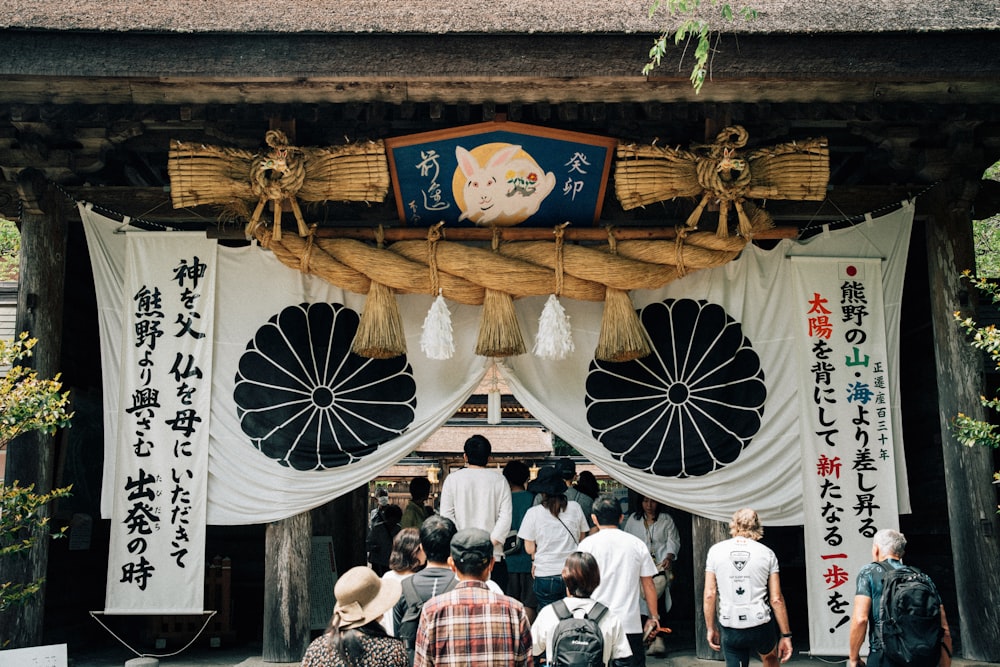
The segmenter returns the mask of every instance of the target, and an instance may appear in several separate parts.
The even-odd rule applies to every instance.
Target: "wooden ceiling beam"
[[[75,200],[91,202],[106,210],[168,225],[180,225],[206,229],[219,227],[217,208],[204,206],[193,209],[173,209],[169,193],[162,188],[142,187],[64,187],[67,214],[76,218]],[[779,226],[832,223],[886,207],[915,196],[926,189],[927,185],[916,184],[909,186],[890,186],[880,185],[839,187],[832,189],[825,201],[819,202],[782,201],[776,200],[767,202],[766,209]],[[360,224],[369,231],[379,224],[400,225],[394,216],[395,207],[386,204],[375,210],[380,217],[363,219],[344,217],[328,223],[332,227],[356,227]],[[0,216],[15,220],[19,213],[19,199],[15,184],[8,182],[0,182]],[[613,224],[634,229],[650,228],[669,224],[665,217],[659,221],[637,221],[631,226],[625,221],[603,221],[603,224]]]

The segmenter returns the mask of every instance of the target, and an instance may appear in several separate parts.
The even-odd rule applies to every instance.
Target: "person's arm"
[[[649,610],[650,614],[643,629],[643,639],[647,642],[651,641],[658,633],[660,625],[659,624],[658,607],[655,586],[651,576],[641,576],[640,578],[643,595]]]
[[[532,649],[533,648],[532,641],[531,627],[526,614],[522,608],[518,613],[519,625],[519,640],[514,662],[515,667],[520,666],[529,667],[533,664]]]
[[[526,553],[533,557],[536,552],[536,544],[534,540],[524,539],[524,549]]]
[[[429,617],[428,622],[421,622],[419,623],[415,640],[414,653],[414,662],[413,667],[433,667],[436,659],[436,626],[435,619]],[[425,607],[421,615],[421,621],[422,621],[427,611]]]
[[[666,518],[665,532],[666,554],[661,566],[662,569],[670,569],[674,560],[679,552],[680,548],[680,541],[679,532],[674,521],[669,514],[664,513],[660,515]]]
[[[849,650],[848,663],[849,667],[864,667],[865,663],[860,656],[860,651],[866,635],[869,615],[871,610],[872,600],[869,596],[855,595],[849,637]]]
[[[440,499],[440,515],[454,522],[456,521],[456,516],[454,491],[454,487],[453,483],[449,483],[449,478],[446,476],[442,484]]]
[[[947,619],[943,604],[940,608],[940,613],[941,625],[943,630],[941,655],[939,665],[941,667],[951,667],[952,661],[952,656],[953,644]]]
[[[716,609],[718,594],[716,577],[714,572],[706,571],[705,576],[703,599],[703,613],[705,620],[707,633],[706,635],[709,646],[713,651],[721,651],[721,644],[719,631],[717,626]]]
[[[786,662],[791,658],[793,651],[788,613],[783,597],[780,584],[780,577],[778,572],[773,572],[769,575],[768,584],[768,589],[770,604],[780,631],[781,636],[778,647],[778,657],[782,663]]]
[[[510,529],[512,522],[512,502],[510,489],[505,479],[501,476],[500,480],[502,484],[498,485],[498,513],[491,538],[495,545],[502,545],[505,538]]]

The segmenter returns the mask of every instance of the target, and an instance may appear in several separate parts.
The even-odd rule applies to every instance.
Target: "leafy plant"
[[[5,448],[9,442],[19,435],[38,430],[51,435],[59,428],[67,426],[73,414],[67,412],[69,401],[68,392],[60,393],[61,385],[58,374],[53,380],[40,379],[34,369],[18,365],[13,365],[0,382],[0,449]],[[31,354],[31,350],[37,343],[37,339],[29,339],[23,331],[16,340],[0,340],[0,366],[12,365]]]
[[[674,44],[695,42],[694,59],[690,79],[695,92],[699,93],[708,75],[709,57],[712,51],[711,36],[716,31],[709,20],[695,17],[702,5],[702,0],[654,0],[649,10],[650,19],[661,9],[665,10],[670,18],[679,20],[678,24],[662,32],[649,51],[649,61],[642,70],[643,75],[647,75],[660,65],[663,57],[667,54],[669,40],[673,37]],[[735,19],[736,15],[730,2],[716,0],[704,0],[704,4],[717,8],[722,21],[732,23]],[[749,7],[743,7],[737,11],[744,19],[751,20],[757,17],[757,11]],[[687,43],[683,50],[687,52]]]
[[[974,419],[960,412],[950,423],[950,428],[957,441],[966,446],[986,446],[995,449],[1000,448],[1000,436],[997,425],[987,421]],[[981,326],[971,317],[963,318],[957,310],[953,315],[955,321],[967,334],[971,346],[985,352],[993,364],[1000,370],[1000,330],[994,325]],[[994,305],[1000,303],[1000,286],[984,277],[973,277],[970,271],[965,270],[962,277],[974,288],[982,294],[990,297]],[[983,406],[992,411],[1000,411],[1000,397],[989,398],[983,394],[979,400]],[[994,483],[1000,483],[1000,472],[994,472]]]
[[[54,499],[69,496],[71,487],[58,488],[47,494],[34,494],[34,485],[23,487],[16,483],[10,486],[0,485],[0,558],[30,550],[41,538],[45,537],[50,518],[40,513],[41,508]],[[17,584],[9,582],[0,582],[0,614],[36,594],[44,582],[44,578],[24,584]],[[63,527],[51,537],[56,538],[64,537],[66,528]]]
[[[20,234],[14,222],[0,218],[0,281],[17,281],[19,276]]]
[[[1000,214],[980,220],[973,220],[973,230],[975,247],[976,267],[976,273],[978,277],[996,278],[1000,277]],[[1000,181],[1000,161],[987,169],[984,174],[984,178]]]
[[[68,426],[72,415],[68,410],[69,400],[68,392],[62,392],[58,374],[53,380],[40,379],[35,370],[17,363],[29,356],[37,341],[23,333],[15,340],[0,340],[0,365],[11,365],[10,369],[0,381],[0,451],[18,436],[35,430],[51,434],[59,428]],[[28,551],[40,540],[47,536],[49,519],[42,508],[54,499],[69,496],[71,487],[58,488],[43,494],[34,493],[34,485],[22,486],[17,482],[8,486],[0,482],[0,559]],[[26,583],[0,582],[0,613],[38,593],[44,579]],[[52,537],[61,537],[65,531],[64,527]]]

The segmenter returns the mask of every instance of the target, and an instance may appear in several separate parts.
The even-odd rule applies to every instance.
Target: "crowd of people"
[[[500,475],[488,468],[492,448],[486,438],[476,434],[465,443],[465,467],[448,475],[442,484],[439,512],[425,506],[431,488],[422,477],[412,480],[405,524],[381,497],[371,517],[368,567],[356,567],[341,575],[335,586],[336,605],[328,630],[309,645],[302,667],[406,667],[558,664],[567,619],[581,619],[600,638],[592,663],[617,667],[646,665],[646,653],[663,653],[661,616],[669,611],[673,567],[681,547],[677,526],[664,507],[654,498],[633,494],[626,517],[617,495],[600,493],[595,479],[579,479],[570,458],[541,469],[533,481],[524,462],[510,461]],[[710,547],[705,567],[704,611],[708,645],[723,654],[727,667],[746,667],[753,653],[768,667],[785,662],[792,656],[791,630],[774,552],[759,542],[764,530],[754,509],[739,509],[729,523],[731,538]],[[867,569],[859,578],[851,640],[852,664],[864,665],[857,656],[879,583]],[[898,568],[905,540],[897,531],[879,531],[872,556]],[[879,665],[876,641],[868,665]],[[385,535],[391,535],[391,547],[384,546]],[[940,619],[947,634],[943,606]]]

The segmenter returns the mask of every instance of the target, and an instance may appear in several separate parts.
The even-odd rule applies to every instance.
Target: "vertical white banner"
[[[898,516],[885,323],[881,259],[792,257],[797,348],[800,361],[800,393],[804,526],[811,651],[814,655],[847,655],[850,619],[857,571],[871,560],[871,538],[879,528],[898,526]]]
[[[215,298],[216,244],[201,234],[160,234],[146,237],[140,233],[128,235],[123,300],[119,409],[109,561],[105,613],[199,613],[203,612],[208,453]]]

